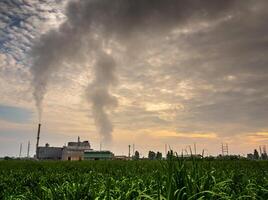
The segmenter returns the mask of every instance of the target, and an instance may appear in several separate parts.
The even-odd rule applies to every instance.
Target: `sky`
[[[260,145],[266,145],[268,141],[268,12],[268,2],[264,0],[206,0],[202,1],[196,0],[157,0],[153,1],[145,0],[72,0],[68,1],[52,0],[0,0],[0,156],[18,156],[21,142],[23,146],[22,152],[25,156],[28,142],[31,141],[31,156],[35,150],[37,126],[40,119],[42,123],[40,145],[47,143],[53,146],[62,146],[69,141],[76,141],[78,136],[83,140],[89,140],[94,149],[98,149],[102,141],[102,149],[111,149],[116,155],[128,154],[128,144],[133,144],[142,156],[147,156],[149,150],[165,152],[165,144],[179,153],[188,146],[196,143],[198,154],[204,149],[207,154],[214,155],[221,153],[221,143],[228,143],[230,153],[245,155]]]

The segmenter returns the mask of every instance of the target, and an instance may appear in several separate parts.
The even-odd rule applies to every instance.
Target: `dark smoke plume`
[[[95,78],[88,88],[88,99],[92,104],[93,115],[98,129],[106,140],[110,140],[112,131],[112,124],[107,114],[107,110],[116,104],[116,98],[110,94],[110,88],[116,81],[116,75],[115,73],[116,63],[112,56],[105,52],[103,44],[107,44],[110,40],[114,40],[124,46],[132,47],[129,43],[143,45],[147,42],[136,35],[141,35],[160,36],[171,31],[175,28],[179,28],[186,24],[191,20],[209,20],[225,15],[230,8],[234,4],[235,0],[134,0],[76,0],[70,2],[67,7],[66,12],[67,20],[56,30],[51,31],[42,36],[32,49],[33,64],[31,70],[33,77],[32,85],[34,89],[33,93],[40,116],[42,112],[42,103],[47,90],[47,85],[53,74],[57,72],[58,68],[62,66],[63,62],[84,64],[90,59],[95,61]]]

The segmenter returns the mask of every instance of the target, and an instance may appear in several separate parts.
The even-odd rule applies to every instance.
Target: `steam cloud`
[[[112,124],[108,117],[109,116],[105,113],[106,108],[110,108],[117,105],[117,99],[109,93],[109,88],[116,83],[116,79],[115,70],[116,65],[114,59],[108,54],[102,51],[98,53],[97,62],[95,66],[95,78],[91,85],[89,85],[88,90],[88,94],[89,94],[88,98],[92,103],[92,109],[95,122],[97,126],[102,137],[102,141],[104,141],[108,145],[111,140],[111,134],[113,130]]]
[[[91,59],[96,61],[94,69],[95,75],[94,81],[88,86],[87,93],[88,100],[92,103],[92,109],[95,122],[98,129],[104,140],[110,141],[113,128],[112,124],[107,114],[107,110],[117,104],[116,98],[110,94],[110,89],[116,82],[116,63],[112,55],[105,51],[104,44],[111,40],[115,40],[128,48],[132,48],[130,43],[137,43],[142,46],[147,42],[136,35],[149,35],[160,36],[174,29],[185,25],[189,20],[212,19],[225,15],[235,0],[175,0],[103,0],[76,0],[69,3],[66,11],[67,19],[57,30],[53,30],[42,36],[32,49],[32,63],[31,72],[33,77],[32,84],[34,89],[33,94],[39,114],[39,118],[41,121],[42,107],[43,100],[47,90],[48,82],[63,64],[63,62],[76,63],[82,64]]]

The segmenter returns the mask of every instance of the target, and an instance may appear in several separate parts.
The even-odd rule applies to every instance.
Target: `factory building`
[[[79,136],[77,142],[68,142],[68,145],[63,147],[62,156],[62,160],[83,160],[84,158],[84,151],[88,150],[92,150],[90,145],[89,141],[85,141],[81,142]]]
[[[77,142],[68,142],[68,144],[67,146],[59,147],[50,147],[48,143],[44,146],[37,147],[38,159],[43,160],[83,160],[84,158],[84,151],[87,150],[92,150],[90,145],[89,141],[85,141],[81,142],[79,136]]]
[[[36,149],[36,153],[35,157],[36,159],[45,160],[107,160],[114,159],[114,154],[110,151],[94,151],[91,147],[89,141],[85,141],[81,142],[79,136],[77,142],[68,142],[67,146],[59,147],[50,147],[48,143],[44,146],[39,146],[41,124],[38,124],[37,138]]]
[[[97,151],[89,150],[85,150],[84,153],[84,160],[110,160],[114,158],[114,154],[110,151]]]
[[[38,159],[43,160],[61,160],[62,158],[62,156],[63,148],[59,147],[50,147],[48,143],[43,147],[38,147]]]

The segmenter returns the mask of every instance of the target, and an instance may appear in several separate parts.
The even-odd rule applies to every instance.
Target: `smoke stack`
[[[36,150],[36,157],[38,160],[39,156],[38,148],[39,146],[40,132],[41,125],[39,122],[38,127],[37,137]]]

